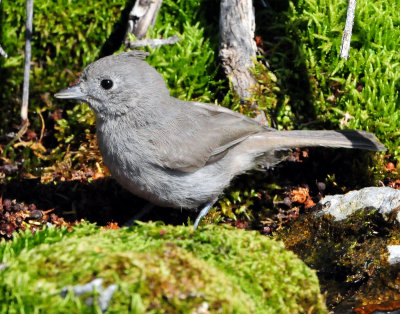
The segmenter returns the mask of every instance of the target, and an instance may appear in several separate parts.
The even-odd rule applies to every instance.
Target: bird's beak
[[[73,85],[61,90],[54,95],[56,98],[67,99],[72,99],[83,100],[87,95],[81,91],[81,88],[79,83],[74,85]]]

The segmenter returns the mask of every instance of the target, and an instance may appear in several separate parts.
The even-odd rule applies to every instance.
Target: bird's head
[[[60,91],[54,95],[56,98],[80,100],[88,103],[98,117],[110,118],[114,116],[122,115],[142,104],[147,104],[156,102],[164,97],[169,96],[169,92],[163,79],[159,73],[144,60],[148,53],[137,50],[104,57],[88,65],[82,73],[77,83]]]

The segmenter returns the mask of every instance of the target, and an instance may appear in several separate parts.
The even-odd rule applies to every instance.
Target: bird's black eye
[[[108,79],[103,79],[100,84],[101,84],[102,88],[104,88],[106,90],[111,89],[113,85],[113,81]]]

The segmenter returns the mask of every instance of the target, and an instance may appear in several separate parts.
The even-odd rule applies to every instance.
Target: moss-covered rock
[[[6,243],[0,244],[0,258],[5,268],[0,272],[0,298],[1,310],[7,312],[27,312],[42,311],[47,313],[100,312],[99,306],[89,307],[85,304],[88,294],[78,297],[70,292],[64,300],[60,295],[62,288],[85,284],[96,278],[103,279],[105,287],[115,283],[118,287],[110,303],[108,312],[115,313],[129,312],[178,313],[197,312],[204,308],[211,312],[234,313],[322,313],[326,311],[315,274],[292,253],[286,251],[281,243],[264,237],[254,232],[246,232],[225,227],[207,227],[195,232],[190,227],[173,227],[150,223],[127,229],[100,229],[92,225],[80,225],[69,232],[65,229],[48,228],[32,236],[27,232]]]

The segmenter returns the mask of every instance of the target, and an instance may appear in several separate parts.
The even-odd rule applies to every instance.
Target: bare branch
[[[132,49],[149,46],[153,48],[164,45],[170,45],[174,44],[180,40],[180,39],[177,35],[163,39],[152,39],[148,38],[141,40],[140,40],[133,42],[129,42],[126,44],[128,48]]]
[[[234,89],[242,100],[248,99],[251,95],[248,89],[250,86],[254,86],[256,82],[249,70],[254,65],[252,59],[256,57],[257,46],[254,40],[255,22],[254,9],[252,4],[252,0],[221,0],[220,22],[221,44],[219,53],[225,73],[230,79]]]
[[[4,57],[4,58],[8,58],[8,57],[7,53],[3,50],[2,46],[0,44],[0,55]],[[0,4],[1,4],[1,0],[0,0]]]
[[[137,0],[132,10],[129,15],[129,22],[127,31],[126,40],[128,43],[128,34],[132,33],[137,37],[135,38],[141,39],[145,37],[148,29],[150,26],[154,26],[158,12],[162,4],[162,0]]]
[[[32,32],[33,10],[33,0],[26,0],[26,24],[25,41],[26,39],[25,48],[25,64],[24,71],[23,92],[21,114],[22,124],[26,124],[28,120],[28,115],[29,93],[30,66],[31,60],[31,46]]]
[[[349,56],[350,44],[352,32],[354,21],[356,4],[356,0],[349,0],[347,12],[347,16],[346,21],[345,28],[343,33],[342,42],[340,49],[340,57],[345,59],[347,60]]]

